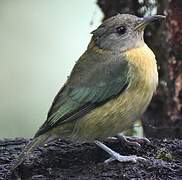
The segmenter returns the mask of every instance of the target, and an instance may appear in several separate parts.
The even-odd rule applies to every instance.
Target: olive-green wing
[[[124,91],[127,87],[129,83],[128,73],[129,69],[128,61],[121,57],[116,57],[113,55],[92,54],[94,53],[89,51],[83,55],[76,64],[67,82],[55,98],[53,102],[52,106],[49,111],[47,119],[43,125],[40,128],[36,134],[37,136],[55,127],[68,122],[78,119],[86,114],[90,111],[99,106],[116,97]]]

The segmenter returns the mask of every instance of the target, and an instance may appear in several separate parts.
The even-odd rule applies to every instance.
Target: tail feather
[[[31,155],[31,152],[35,150],[37,147],[42,145],[48,140],[49,136],[47,135],[42,135],[40,136],[39,136],[35,138],[29,143],[26,145],[23,151],[18,157],[13,164],[11,168],[11,172],[15,170],[25,159],[30,153]]]

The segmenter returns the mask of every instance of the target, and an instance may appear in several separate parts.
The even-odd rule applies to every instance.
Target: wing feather
[[[67,82],[55,98],[51,107],[49,111],[47,119],[35,135],[36,137],[51,129],[64,123],[76,120],[88,113],[88,112],[114,98],[121,94],[127,87],[129,83],[128,73],[129,69],[128,61],[122,57],[115,58],[117,57],[110,55],[103,56],[105,55],[95,53],[93,56],[93,52],[87,51],[79,60],[76,64],[71,73],[70,77]]]

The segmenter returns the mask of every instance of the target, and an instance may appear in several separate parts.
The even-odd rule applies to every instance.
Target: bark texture
[[[160,78],[159,86],[148,109],[142,118],[144,133],[147,137],[153,137],[162,138],[167,137],[176,138],[182,138],[182,0],[157,0],[153,1],[147,0],[142,1],[136,0],[131,0],[127,1],[121,0],[98,0],[97,2],[99,6],[102,10],[104,14],[104,20],[118,13],[127,13],[134,14],[140,16],[155,14],[166,14],[166,20],[160,27],[160,24],[156,23],[148,27],[145,32],[145,41],[154,52],[156,56],[158,63],[159,78]]]

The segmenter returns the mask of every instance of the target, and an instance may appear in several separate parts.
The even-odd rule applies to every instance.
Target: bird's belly
[[[95,109],[76,122],[75,125],[74,129],[71,136],[71,139],[87,141],[92,141],[96,139],[97,139],[101,140],[115,135],[118,133],[128,130],[128,128],[132,125],[134,120],[135,120],[144,112],[150,101],[152,96],[153,92],[144,93],[140,92],[138,92],[138,93],[131,88],[128,89],[128,90],[123,93],[122,94],[122,95],[107,103]]]

